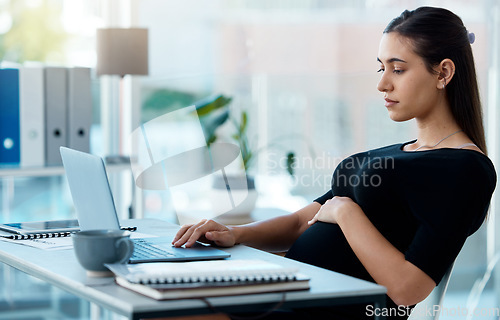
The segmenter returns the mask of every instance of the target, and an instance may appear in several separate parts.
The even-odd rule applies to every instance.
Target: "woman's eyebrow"
[[[406,63],[407,63],[407,62],[401,59],[397,58],[392,58],[388,60],[387,59],[387,63],[399,62]],[[383,64],[383,63],[377,56],[377,61]]]

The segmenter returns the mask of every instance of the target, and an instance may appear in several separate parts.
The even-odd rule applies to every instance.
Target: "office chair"
[[[450,278],[454,265],[452,264],[440,282],[433,290],[428,297],[416,305],[411,314],[408,320],[438,320],[441,313],[440,311],[449,282]],[[439,305],[439,309],[435,307]]]
[[[500,260],[500,251],[498,251],[489,262],[485,273],[481,279],[476,280],[470,293],[468,297],[466,307],[467,305],[467,310],[475,310],[479,302],[482,293],[484,289],[491,277],[493,270],[497,264]],[[473,312],[468,312],[466,320],[472,320]]]

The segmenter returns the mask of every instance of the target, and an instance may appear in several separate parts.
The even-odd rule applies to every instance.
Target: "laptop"
[[[60,151],[70,189],[71,194],[77,213],[78,222],[81,230],[110,229],[120,230],[120,226],[104,163],[101,157],[60,146]],[[230,254],[221,250],[198,243],[189,248],[176,248],[171,244],[172,238],[168,237],[152,237],[150,238],[140,238],[132,239],[135,245],[133,254],[128,263],[207,260],[229,258]]]

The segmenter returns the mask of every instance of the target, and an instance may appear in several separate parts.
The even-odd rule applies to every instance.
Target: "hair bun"
[[[470,44],[473,44],[475,41],[475,34],[470,32],[468,32],[468,39]]]

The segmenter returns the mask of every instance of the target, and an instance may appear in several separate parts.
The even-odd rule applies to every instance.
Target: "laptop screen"
[[[117,215],[103,160],[97,156],[67,148],[61,146],[60,151],[74,205],[76,209],[80,230],[109,229],[119,229],[120,227]]]

